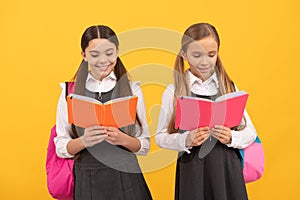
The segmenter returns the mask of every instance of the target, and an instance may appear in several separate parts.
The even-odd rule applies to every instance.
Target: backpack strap
[[[65,82],[65,97],[66,99],[68,95],[74,92],[75,83],[73,82]]]

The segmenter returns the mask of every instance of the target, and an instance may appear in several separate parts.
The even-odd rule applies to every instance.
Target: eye
[[[217,53],[215,52],[211,52],[210,54],[209,52],[209,57],[213,57],[217,55]]]
[[[90,53],[91,57],[95,58],[98,57],[98,54],[91,54]]]
[[[198,58],[202,55],[199,53],[195,54],[193,54],[191,55],[195,58]]]
[[[114,55],[112,54],[114,53],[108,53],[105,55],[110,56]]]

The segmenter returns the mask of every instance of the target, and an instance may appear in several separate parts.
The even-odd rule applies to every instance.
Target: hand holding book
[[[222,143],[225,144],[231,143],[232,134],[231,133],[231,129],[225,126],[219,125],[217,125],[212,129],[211,134],[213,136],[217,139]]]
[[[209,129],[209,127],[202,127],[189,131],[191,132],[187,135],[185,144],[186,144],[187,147],[195,146],[199,146],[200,145],[206,140],[209,135],[208,133]]]

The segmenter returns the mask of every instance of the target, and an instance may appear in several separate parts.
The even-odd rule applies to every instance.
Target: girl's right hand
[[[93,127],[89,127],[84,130],[84,135],[80,137],[82,142],[85,147],[89,147],[94,146],[94,145],[99,143],[106,139],[107,135],[108,137],[106,129],[100,126],[91,126]]]
[[[209,136],[208,131],[209,131],[209,127],[201,127],[196,129],[195,129],[189,132],[189,133],[186,138],[186,147],[197,146],[201,145],[208,137]]]

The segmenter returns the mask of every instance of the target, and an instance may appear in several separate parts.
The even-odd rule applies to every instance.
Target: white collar
[[[194,83],[205,84],[211,84],[209,83],[214,82],[216,85],[218,89],[219,86],[219,81],[218,81],[216,72],[215,72],[206,80],[204,82],[193,74],[192,74],[190,70],[186,70],[186,75],[189,80],[190,88]]]
[[[113,71],[106,77],[102,80],[103,81],[98,80],[92,76],[90,72],[89,71],[88,76],[86,82],[86,89],[87,89],[92,92],[105,92],[109,91],[113,88],[115,87],[116,83],[116,77],[114,71]]]
[[[94,80],[92,81],[100,82],[100,83],[106,79],[109,79],[116,80],[116,77],[114,71],[110,71],[112,72],[101,81],[98,80],[92,76],[90,72],[88,74],[87,81]]]

